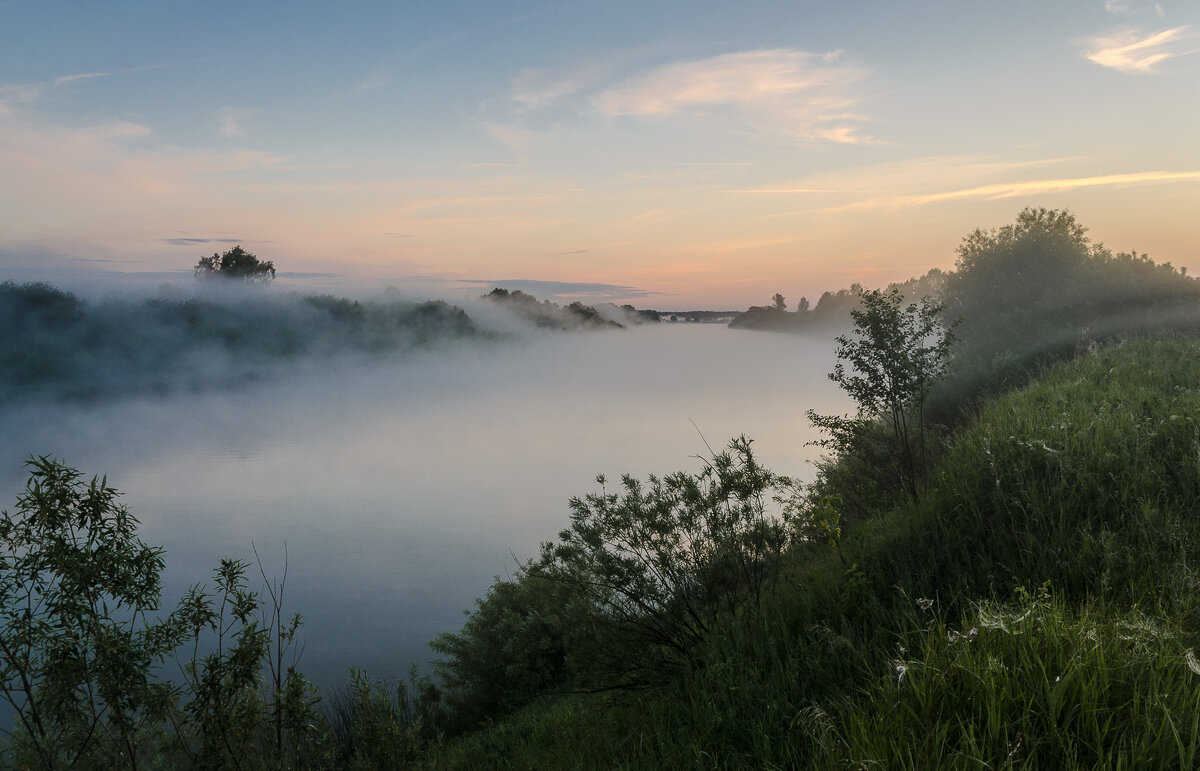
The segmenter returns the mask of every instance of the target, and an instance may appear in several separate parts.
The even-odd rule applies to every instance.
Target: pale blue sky
[[[746,305],[780,290],[792,298],[860,281],[877,284],[953,263],[955,245],[970,228],[1006,225],[1024,205],[1070,208],[1108,246],[1200,268],[1191,220],[1200,205],[1200,3],[1133,0],[983,3],[824,3],[790,2],[356,3],[0,2],[0,271],[79,258],[122,259],[124,271],[182,271],[232,238],[287,269],[391,282],[511,279],[613,284],[661,294],[662,307]]]

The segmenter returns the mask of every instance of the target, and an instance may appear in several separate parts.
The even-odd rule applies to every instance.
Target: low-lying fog
[[[91,405],[10,407],[0,413],[0,506],[11,509],[26,477],[22,462],[32,454],[53,454],[88,475],[106,475],[140,522],[143,540],[166,548],[164,606],[171,607],[190,584],[207,580],[222,555],[250,559],[254,543],[270,576],[282,572],[285,542],[289,561],[285,612],[303,614],[306,648],[299,668],[327,690],[344,682],[351,665],[390,679],[432,656],[425,643],[441,631],[457,630],[476,596],[567,523],[567,498],[592,491],[597,473],[644,475],[696,468],[705,446],[692,421],[715,450],[739,433],[752,437],[763,464],[775,471],[811,479],[812,435],[804,410],[843,411],[848,404],[826,376],[833,364],[832,343],[790,335],[736,331],[713,325],[663,324],[626,330],[546,334],[517,340],[486,340],[406,353],[393,364],[298,368],[285,383],[269,378],[241,391],[213,391]]]

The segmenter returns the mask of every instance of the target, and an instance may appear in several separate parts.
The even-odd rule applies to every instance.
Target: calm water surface
[[[0,414],[0,505],[10,509],[26,478],[21,462],[31,454],[54,454],[88,475],[105,475],[140,522],[143,540],[166,548],[164,605],[170,606],[194,583],[205,582],[221,556],[251,558],[254,543],[270,576],[280,574],[288,551],[286,611],[302,613],[306,645],[300,668],[326,690],[344,682],[351,665],[390,679],[431,658],[425,642],[445,630],[457,630],[475,597],[568,522],[567,498],[592,491],[597,473],[646,475],[695,468],[706,447],[696,427],[715,449],[740,433],[753,437],[761,462],[779,472],[810,479],[815,455],[804,410],[843,411],[848,404],[825,375],[833,365],[832,344],[788,335],[733,331],[721,326],[665,324],[651,329],[553,336],[410,354],[386,364],[321,366],[262,382],[246,390],[78,407],[10,408]]]

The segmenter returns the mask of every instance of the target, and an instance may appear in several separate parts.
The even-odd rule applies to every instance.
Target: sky
[[[740,309],[782,292],[790,303],[858,282],[875,287],[954,264],[956,247],[968,232],[1008,225],[1024,206],[1070,209],[1098,242],[1200,271],[1195,219],[1200,207],[1200,6],[1195,0],[1077,0],[989,2],[753,2],[582,0],[575,2],[233,2],[0,0],[0,281],[78,274],[187,281],[198,258],[240,243],[296,283],[395,285],[436,296],[514,281],[547,288],[545,296],[609,300],[662,309]]]

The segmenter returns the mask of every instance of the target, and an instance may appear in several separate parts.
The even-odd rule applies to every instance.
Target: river
[[[833,364],[833,343],[789,335],[735,331],[718,325],[664,324],[621,331],[550,334],[409,353],[387,363],[327,362],[272,375],[247,388],[120,400],[98,405],[9,406],[0,413],[0,505],[10,509],[26,478],[22,462],[32,454],[53,454],[88,475],[105,475],[140,522],[143,541],[166,548],[164,606],[171,607],[190,585],[206,582],[221,556],[250,559],[255,546],[268,576],[281,576],[287,551],[286,613],[302,613],[304,649],[299,668],[326,691],[345,682],[350,666],[390,679],[431,658],[426,642],[442,631],[457,630],[476,597],[567,523],[568,497],[593,491],[595,475],[664,473],[700,467],[696,457],[740,434],[751,436],[762,464],[780,473],[811,479],[815,450],[805,410],[844,411],[849,403],[826,377]]]

